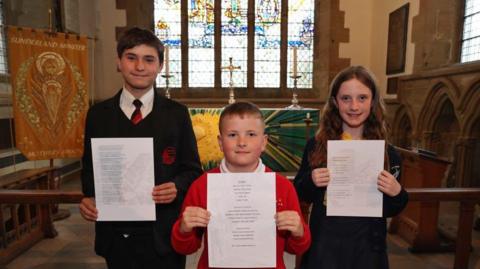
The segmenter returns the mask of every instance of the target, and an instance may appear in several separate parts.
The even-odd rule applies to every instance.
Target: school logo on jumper
[[[168,147],[166,148],[165,148],[162,154],[163,165],[164,164],[170,165],[175,162],[176,156],[176,148],[174,147]]]

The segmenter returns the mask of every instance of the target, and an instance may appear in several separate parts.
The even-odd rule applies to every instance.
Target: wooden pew
[[[406,191],[409,193],[409,201],[413,202],[417,201],[420,202],[434,202],[434,203],[450,201],[455,201],[460,203],[457,236],[455,244],[455,252],[454,269],[467,269],[471,248],[471,239],[475,204],[480,202],[480,188],[413,188]]]
[[[406,208],[397,216],[393,218],[390,224],[390,232],[394,232],[398,234],[411,245],[410,251],[418,253],[423,252],[438,252],[451,250],[451,247],[441,244],[438,228],[439,206],[439,201],[421,201],[423,202],[410,201]],[[400,148],[396,148],[402,158],[401,185],[405,188],[441,188],[441,182],[450,163],[443,159],[413,151]]]
[[[40,168],[34,169],[22,170],[0,177],[0,264],[5,264],[22,253],[43,238],[50,238],[55,237],[57,233],[53,226],[52,215],[52,205],[59,203],[78,203],[81,199],[83,195],[79,192],[65,192],[54,190],[54,177],[56,172],[56,168]]]

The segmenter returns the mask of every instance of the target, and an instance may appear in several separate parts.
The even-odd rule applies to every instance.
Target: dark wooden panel
[[[8,149],[12,148],[12,139],[11,134],[13,134],[13,132],[11,132],[11,125],[13,129],[13,120],[11,123],[11,119],[0,119],[0,150],[4,149]],[[15,140],[13,136],[13,145]]]

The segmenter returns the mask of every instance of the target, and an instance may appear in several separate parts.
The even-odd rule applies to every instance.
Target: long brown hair
[[[351,66],[341,71],[333,80],[330,87],[328,100],[323,109],[320,122],[320,127],[315,136],[316,143],[314,151],[312,151],[309,157],[309,162],[311,167],[323,167],[326,165],[327,151],[327,140],[340,140],[343,132],[342,125],[343,121],[341,117],[337,106],[335,100],[342,83],[355,78],[372,91],[372,104],[370,113],[364,124],[363,133],[362,135],[364,139],[386,139],[387,129],[384,117],[385,111],[385,107],[377,86],[374,76],[364,66]]]

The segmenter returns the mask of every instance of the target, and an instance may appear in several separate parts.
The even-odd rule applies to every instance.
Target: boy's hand
[[[96,208],[95,199],[92,197],[83,197],[79,206],[80,212],[83,218],[89,221],[96,221],[98,217],[98,212]]]
[[[180,231],[183,233],[187,233],[192,231],[194,227],[205,227],[208,225],[210,217],[210,212],[207,211],[207,210],[200,207],[186,207],[182,215],[182,218],[180,224]]]
[[[168,182],[158,185],[154,186],[152,194],[152,197],[155,202],[156,203],[165,204],[170,203],[175,199],[177,194],[177,190],[174,182]]]
[[[379,190],[384,193],[391,197],[393,197],[399,194],[401,190],[401,186],[399,182],[396,180],[394,176],[387,171],[383,170],[384,171],[381,171],[378,177],[377,185]]]
[[[328,184],[330,180],[330,176],[328,168],[317,168],[312,170],[312,180],[315,186],[320,187],[326,187]]]
[[[293,236],[296,237],[302,237],[304,234],[303,224],[302,223],[301,218],[298,213],[299,212],[293,211],[281,211],[283,212],[278,212],[275,216],[276,224],[279,230],[286,230],[290,231]]]

